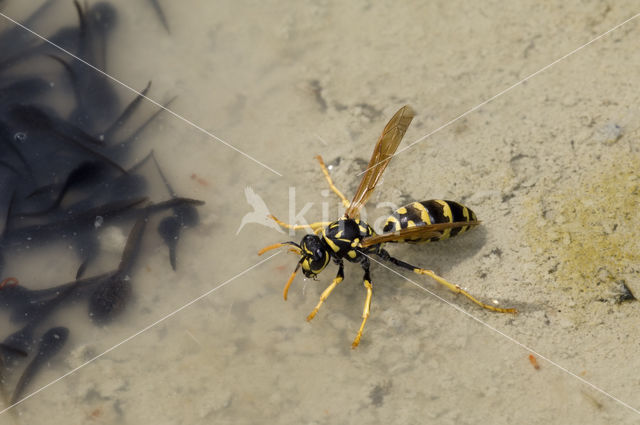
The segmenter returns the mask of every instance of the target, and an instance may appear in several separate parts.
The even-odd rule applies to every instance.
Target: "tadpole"
[[[16,386],[11,400],[11,404],[17,402],[23,395],[27,387],[30,383],[37,372],[53,357],[60,351],[68,339],[69,333],[69,329],[65,327],[55,327],[50,329],[40,338],[40,342],[37,351],[36,355],[32,361],[28,364],[18,382]]]
[[[138,219],[129,234],[121,259],[117,272],[103,283],[99,285],[91,295],[89,302],[89,315],[95,323],[102,324],[109,322],[115,316],[123,311],[130,296],[132,291],[130,272],[137,256],[147,220],[147,215],[145,214]]]
[[[158,232],[169,248],[169,253],[170,263],[174,272],[176,269],[176,248],[180,233],[181,224],[179,220],[176,216],[172,215],[162,219],[158,226]]]

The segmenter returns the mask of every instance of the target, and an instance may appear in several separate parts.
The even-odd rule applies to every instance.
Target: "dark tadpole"
[[[147,197],[139,197],[139,198],[120,200],[102,204],[93,208],[85,209],[75,212],[76,208],[70,208],[64,218],[43,224],[39,224],[21,227],[10,227],[4,239],[11,243],[31,238],[32,243],[39,243],[39,241],[46,240],[61,233],[70,233],[82,227],[91,226],[95,226],[96,220],[99,216],[103,222],[117,216],[125,216],[129,214],[140,214],[141,208],[135,208],[140,204],[147,201]]]
[[[5,372],[7,369],[4,359],[2,355],[0,355],[0,396],[6,407],[7,406],[11,405],[8,393],[5,387]],[[0,343],[0,348],[8,350],[11,354],[16,356],[27,357],[29,353],[19,350],[15,350],[10,347],[6,348]]]
[[[174,271],[176,270],[176,250],[178,241],[180,237],[180,233],[184,227],[191,227],[196,225],[199,220],[198,212],[194,205],[185,203],[173,207],[173,216],[164,218],[159,224],[157,230],[169,248],[169,256],[171,265]],[[162,170],[152,151],[149,155],[153,161],[164,185],[173,199],[178,199],[176,194]]]
[[[162,211],[172,207],[188,204],[202,205],[202,201],[180,198],[174,198],[159,204],[147,206],[138,218],[128,237],[117,272],[103,283],[99,285],[91,295],[89,303],[89,315],[96,324],[107,324],[112,318],[123,311],[132,292],[132,288],[130,275],[140,250],[140,245],[149,215],[156,211]],[[170,226],[178,227],[177,223]]]
[[[107,323],[124,310],[132,292],[130,273],[138,254],[147,219],[146,213],[138,219],[129,234],[121,259],[117,272],[111,277],[103,283],[98,286],[95,291],[91,294],[89,302],[89,316],[96,324],[103,324]]]
[[[10,221],[13,209],[15,198],[15,189],[11,194],[5,210],[4,226],[0,232],[0,277],[4,269],[5,262],[3,250],[4,250],[4,240],[5,236],[8,232],[11,221]],[[0,205],[4,205],[3,201]]]
[[[100,2],[87,9],[85,4],[85,11],[78,1],[74,0],[74,5],[78,13],[80,32],[80,43],[79,54],[81,58],[102,70],[106,70],[106,46],[107,38],[116,26],[118,19],[118,15],[115,7],[106,2]]]
[[[32,131],[37,131],[55,136],[59,140],[95,158],[105,162],[126,174],[126,170],[106,155],[98,150],[105,143],[85,132],[80,128],[57,116],[53,111],[49,111],[34,105],[13,105],[8,112],[9,117],[18,125],[28,128]]]
[[[113,270],[108,272],[82,279],[77,279],[73,281],[43,289],[29,289],[21,284],[15,285],[6,285],[0,292],[0,309],[10,310],[10,321],[14,323],[27,323],[33,327],[47,317],[66,301],[73,301],[91,292],[100,284],[115,274],[118,270]]]
[[[41,337],[35,358],[28,364],[18,382],[16,386],[11,400],[11,404],[17,402],[24,394],[26,389],[33,379],[37,372],[59,352],[67,341],[69,334],[68,328],[64,327],[55,327],[50,329]]]
[[[104,174],[104,178],[97,182],[83,191],[84,197],[76,197],[77,201],[67,206],[67,211],[74,211],[76,215],[83,211],[97,207],[99,205],[111,204],[116,199],[123,201],[128,200],[139,199],[148,196],[149,192],[149,184],[147,180],[143,175],[134,173],[132,169],[127,170],[127,174],[113,175],[115,171],[112,168],[110,174]]]
[[[122,112],[114,121],[104,132],[104,140],[108,142],[112,141],[114,133],[118,131],[122,127],[125,125],[140,105],[141,101],[145,98],[151,86],[151,81],[149,81],[147,85],[127,106]]]
[[[98,239],[95,232],[84,232],[79,234],[75,241],[76,249],[80,258],[81,263],[76,272],[76,279],[80,279],[84,274],[88,266],[98,257],[100,246]]]
[[[13,40],[7,43],[0,44],[7,49],[3,49],[0,61],[0,72],[7,70],[14,66],[25,62],[41,55],[60,52],[60,47],[73,54],[78,55],[78,51],[80,43],[80,31],[76,25],[62,28],[52,35],[47,37],[47,41],[43,42],[38,38],[20,28],[16,28],[27,35],[21,35],[21,40]],[[25,25],[29,28],[34,28],[30,25]]]
[[[176,248],[180,233],[181,223],[177,216],[169,216],[162,219],[158,226],[158,232],[169,248],[169,256],[171,265],[174,271],[176,270]]]
[[[124,138],[120,140],[110,142],[110,148],[108,152],[112,157],[116,158],[124,152],[127,152],[132,144],[136,141],[146,128],[163,112],[168,109],[176,97],[173,97],[163,104],[151,115],[135,130]]]
[[[193,204],[184,203],[173,207],[174,215],[162,219],[158,226],[157,230],[169,249],[169,256],[171,265],[174,271],[176,270],[176,254],[177,244],[180,238],[180,234],[184,227],[188,227],[195,226],[198,221],[198,212]],[[181,198],[173,198],[174,201]]]
[[[190,206],[190,207],[206,205],[204,201],[190,198],[176,197],[169,200],[160,202],[147,207],[149,214],[170,209],[180,208]]]
[[[109,175],[110,168],[105,163],[98,161],[85,161],[81,163],[69,173],[63,185],[59,190],[57,195],[49,207],[43,210],[37,212],[20,214],[26,216],[34,216],[46,214],[52,211],[60,206],[66,194],[73,189],[80,189],[90,187],[106,179]],[[37,195],[43,192],[52,191],[52,185],[48,185],[31,193],[27,198]]]
[[[77,280],[50,288],[38,290],[30,290],[21,286],[6,286],[0,293],[0,304],[9,307],[12,311],[11,320],[15,322],[27,322],[27,324],[17,331],[6,337],[0,345],[0,351],[4,356],[5,365],[20,360],[19,353],[24,352],[28,353],[34,350],[35,334],[40,325],[64,304],[81,298],[85,299],[86,294],[93,292],[96,288],[116,275],[119,271],[112,271],[85,279]]]
[[[37,130],[56,135],[57,136],[76,145],[81,145],[86,146],[90,145],[99,146],[104,146],[104,142],[92,136],[66,120],[58,116],[53,110],[30,104],[13,104],[8,111],[8,116],[12,122],[26,127],[32,130]]]
[[[132,287],[129,276],[121,273],[117,273],[96,289],[91,295],[89,302],[89,316],[94,323],[101,325],[109,322],[117,315],[123,311],[132,292]]]
[[[197,210],[193,204],[183,203],[173,207],[174,214],[177,218],[181,226],[190,227],[197,225],[199,218]],[[160,176],[162,181],[171,197],[174,199],[178,198],[177,194],[164,174],[153,152],[153,150],[149,155],[153,161]]]
[[[96,72],[85,65],[85,63],[71,62],[74,69],[72,82],[76,96],[77,105],[70,117],[71,121],[92,133],[98,132],[102,128],[116,116],[120,105],[118,95],[110,79],[101,73]],[[78,56],[93,66],[106,72],[107,38],[117,21],[117,13],[114,7],[102,1],[89,9],[82,7],[78,1],[74,0],[74,5],[78,14],[79,26],[79,35]]]
[[[118,21],[118,13],[114,6],[106,2],[99,2],[92,6],[86,13],[88,27],[90,28],[91,36],[94,45],[89,48],[102,56],[98,60],[98,64],[106,71],[106,43],[108,38],[117,25]]]
[[[7,51],[11,48],[18,50],[22,46],[24,45],[25,39],[33,39],[33,36],[20,27],[14,25],[10,25],[0,33],[0,41],[3,46],[7,47]],[[37,20],[41,18],[47,14],[49,7],[53,5],[54,0],[48,0],[40,6],[32,14],[22,21],[23,25],[29,28],[33,28]],[[0,1],[0,7],[4,1],[4,0]]]
[[[18,356],[21,357],[26,357],[29,355],[26,351],[7,345],[3,343],[0,343],[0,349],[4,350],[12,355]]]
[[[162,8],[159,3],[158,0],[149,0],[158,18],[167,32],[168,33],[170,34],[170,30],[169,27],[168,22]]]
[[[6,406],[10,405],[9,397],[6,390],[5,385],[5,373],[9,370],[6,366],[5,361],[6,352],[10,356],[27,358],[28,353],[26,352],[9,346],[5,347],[4,344],[0,343],[0,353],[3,353],[0,356],[0,395],[2,399]]]
[[[26,77],[3,85],[0,89],[0,110],[3,110],[10,105],[17,103],[26,103],[52,90],[51,83],[40,77]]]
[[[6,360],[12,358],[11,353],[6,350],[10,349],[17,351],[31,352],[35,341],[34,334],[38,326],[58,308],[62,302],[66,301],[69,297],[76,289],[80,285],[80,281],[75,281],[72,285],[67,286],[51,298],[40,302],[33,303],[29,303],[30,311],[26,312],[28,323],[22,328],[8,336],[2,343],[3,352]],[[19,288],[18,285],[12,289]]]
[[[16,25],[11,25],[0,33],[0,43],[3,47],[2,52],[2,58],[0,61],[0,71],[25,59],[34,55],[45,46],[49,47],[47,43],[41,43],[39,39],[21,27]],[[55,0],[48,0],[28,17],[21,22],[26,28],[34,28],[40,19],[49,15],[49,8],[54,5]],[[66,34],[70,31],[66,28],[57,33],[47,38],[53,43],[59,44],[68,37],[61,37],[60,34]],[[69,49],[69,45],[65,45],[66,48]]]
[[[33,171],[26,157],[22,153],[20,149],[14,145],[14,142],[21,144],[26,141],[27,137],[26,133],[22,132],[13,132],[11,127],[7,123],[0,120],[0,149],[2,160],[10,163],[9,168],[20,175],[27,174],[29,178],[33,178]],[[24,165],[26,173],[19,171],[17,161]]]
[[[175,216],[179,218],[181,225],[187,227],[193,227],[197,225],[199,221],[199,215],[194,205],[185,203],[174,208],[174,212]]]

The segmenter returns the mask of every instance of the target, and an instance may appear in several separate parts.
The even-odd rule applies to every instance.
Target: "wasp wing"
[[[405,133],[415,114],[413,109],[407,105],[398,110],[385,127],[374,149],[372,156],[356,193],[350,205],[346,211],[346,216],[350,218],[357,218],[362,207],[368,200],[400,143]]]
[[[455,222],[439,223],[428,225],[415,226],[395,231],[369,237],[362,240],[360,244],[363,248],[386,242],[421,241],[425,242],[434,238],[441,239],[445,237],[446,230],[451,229],[470,227],[480,224],[480,221],[465,221],[463,222]]]

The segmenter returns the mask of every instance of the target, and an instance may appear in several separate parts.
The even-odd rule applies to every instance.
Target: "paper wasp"
[[[307,225],[291,225],[269,216],[282,227],[290,229],[310,229],[314,233],[305,235],[299,244],[292,241],[276,244],[263,248],[258,254],[277,248],[285,246],[300,256],[298,263],[286,284],[283,295],[286,301],[289,287],[300,267],[307,278],[315,278],[328,264],[330,259],[339,266],[337,275],[321,295],[319,302],[306,319],[311,321],[329,295],[344,278],[343,260],[360,264],[364,271],[363,283],[366,289],[366,296],[360,328],[351,348],[357,347],[361,339],[365,324],[369,316],[372,296],[372,284],[370,274],[370,257],[376,256],[399,267],[430,277],[455,293],[462,294],[485,309],[506,313],[515,313],[517,309],[496,307],[480,301],[458,286],[447,281],[430,270],[422,269],[392,257],[383,247],[384,243],[397,242],[420,243],[442,240],[464,232],[480,223],[472,210],[456,202],[444,200],[433,200],[411,203],[396,210],[385,222],[382,234],[376,234],[370,225],[359,219],[359,213],[370,197],[398,146],[414,116],[412,108],[407,105],[401,108],[386,125],[375,147],[369,163],[355,195],[351,202],[336,188],[321,157],[316,157],[330,187],[341,199],[346,208],[345,215],[334,222],[318,222]]]

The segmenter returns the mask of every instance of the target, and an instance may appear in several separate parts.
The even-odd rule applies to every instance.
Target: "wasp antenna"
[[[290,241],[289,242],[279,243],[267,246],[258,251],[258,255],[261,255],[268,251],[287,245],[294,246],[297,251],[294,252],[300,253],[300,247],[297,243]]]
[[[288,291],[290,286],[294,279],[297,273],[300,268],[303,259],[301,259],[292,273],[287,282],[283,291],[283,297],[286,302],[287,299]]]
[[[271,250],[281,247],[283,244],[281,243],[277,243],[263,248],[258,251],[258,255],[261,255]]]

